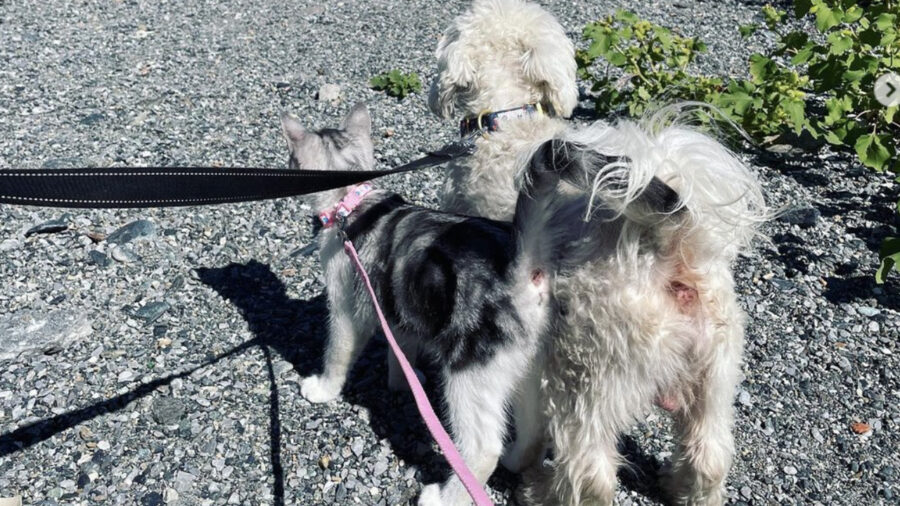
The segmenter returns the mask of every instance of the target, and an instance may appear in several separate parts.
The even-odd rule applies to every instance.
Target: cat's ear
[[[352,134],[369,137],[371,133],[371,119],[365,103],[360,102],[353,106],[343,123],[343,129]]]
[[[302,143],[303,139],[307,135],[307,131],[299,121],[288,113],[284,113],[282,116],[282,132],[288,146],[288,149],[292,151],[297,146]]]

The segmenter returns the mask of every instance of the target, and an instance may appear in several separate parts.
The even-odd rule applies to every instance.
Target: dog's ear
[[[445,119],[453,118],[456,108],[457,96],[460,90],[468,88],[474,80],[474,71],[468,58],[465,53],[466,48],[460,41],[460,33],[457,27],[452,26],[444,34],[439,42],[436,52],[436,56],[438,63],[437,74],[431,84],[428,99],[428,106],[433,113]]]
[[[293,152],[296,147],[302,142],[307,133],[306,129],[303,126],[296,118],[285,112],[281,118],[283,136],[286,141],[287,145],[289,151]]]
[[[578,102],[578,91],[576,79],[576,71],[577,67],[574,55],[574,46],[559,26],[559,33],[548,32],[545,36],[531,40],[522,57],[523,71],[526,77],[541,90],[543,100],[552,104],[558,115],[569,118]]]
[[[342,125],[344,130],[351,134],[367,138],[371,136],[371,118],[365,103],[361,102],[354,105],[344,120]]]

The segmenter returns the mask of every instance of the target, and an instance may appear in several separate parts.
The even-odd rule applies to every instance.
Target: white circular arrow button
[[[876,80],[874,88],[874,94],[877,100],[886,107],[891,107],[900,105],[900,75],[893,73],[885,73]]]

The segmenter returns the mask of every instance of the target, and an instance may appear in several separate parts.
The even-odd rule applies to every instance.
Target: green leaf
[[[897,15],[890,13],[883,13],[876,18],[874,25],[877,29],[883,32],[896,28],[897,24]]]
[[[779,23],[780,23],[786,11],[779,10],[775,8],[770,5],[767,5],[762,8],[762,12],[767,26],[771,29],[775,27]]]
[[[809,37],[806,33],[798,31],[793,31],[781,37],[780,42],[782,46],[781,51],[788,49],[798,49],[807,44]]]
[[[819,92],[829,91],[837,87],[845,70],[843,62],[837,57],[833,55],[826,60],[810,65],[808,70],[810,77],[814,80],[813,85],[814,89]]]
[[[627,57],[620,51],[616,50],[612,50],[606,53],[606,58],[609,63],[615,66],[620,67],[626,65],[627,61]]]
[[[753,98],[744,90],[731,90],[722,93],[719,98],[719,103],[720,107],[730,110],[739,116],[744,116],[747,111],[753,103]]]
[[[843,19],[843,23],[853,23],[857,21],[861,18],[864,13],[864,9],[856,5],[850,5],[845,11]]]
[[[825,117],[825,125],[832,125],[837,123],[844,118],[846,112],[853,110],[850,101],[850,97],[845,96],[840,98],[832,97],[826,99],[825,104],[827,113]]]
[[[857,140],[854,147],[862,163],[867,166],[879,171],[883,170],[885,164],[892,156],[890,149],[883,144],[884,137],[873,134],[866,134],[860,136]]]
[[[804,45],[791,59],[791,63],[795,65],[801,65],[807,63],[810,59],[815,53],[818,47],[815,43],[809,42]]]
[[[639,19],[637,15],[632,12],[621,9],[617,9],[615,15],[616,20],[630,24],[636,23]]]
[[[832,131],[826,131],[823,136],[827,142],[833,145],[839,146],[844,144],[844,139],[847,132],[843,129],[839,129]]]
[[[612,38],[607,34],[601,34],[594,38],[587,51],[587,55],[592,58],[603,56],[609,51],[612,43]]]
[[[794,128],[795,133],[799,135],[803,129],[805,121],[805,103],[799,100],[795,101],[786,101],[781,105],[783,109],[787,114],[790,121]]]
[[[841,19],[841,12],[839,7],[833,10],[822,4],[821,4],[816,12],[816,26],[820,32],[824,32],[840,23]]]
[[[745,25],[739,26],[739,32],[742,38],[748,38],[758,30],[758,25],[754,24],[749,24]]]
[[[389,95],[401,99],[413,92],[417,92],[421,90],[421,82],[416,73],[405,74],[396,68],[388,72],[383,73],[370,79],[369,83],[372,88],[379,91],[384,91]]]
[[[884,239],[880,248],[879,256],[881,261],[880,265],[875,274],[876,282],[880,284],[884,283],[891,270],[900,270],[900,243],[900,238],[896,237],[888,237]]]
[[[758,84],[762,84],[770,74],[775,64],[772,60],[760,54],[756,53],[750,56],[750,67],[749,72],[754,83]]]
[[[893,122],[894,117],[898,111],[899,106],[894,106],[883,109],[883,118],[885,122],[889,124]]]
[[[842,54],[851,48],[853,44],[853,41],[851,37],[840,32],[831,32],[826,39],[830,45],[829,54],[836,55]]]

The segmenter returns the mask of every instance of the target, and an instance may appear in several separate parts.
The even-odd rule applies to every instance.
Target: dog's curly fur
[[[713,138],[680,124],[677,117],[682,108],[673,105],[643,122],[596,123],[588,128],[568,130],[562,120],[543,117],[512,122],[478,142],[476,155],[451,166],[443,197],[444,209],[506,220],[513,215],[516,192],[515,176],[524,163],[537,164],[535,153],[548,139],[556,139],[552,163],[580,164],[594,188],[580,195],[568,187],[560,205],[581,210],[588,223],[558,222],[561,227],[581,228],[585,240],[571,243],[562,260],[567,267],[556,279],[554,296],[561,309],[548,340],[546,358],[537,362],[515,408],[517,438],[504,455],[503,464],[512,471],[526,469],[521,497],[528,505],[611,505],[615,494],[617,468],[622,462],[615,448],[619,435],[656,404],[673,413],[680,441],[666,482],[674,503],[722,505],[724,482],[734,450],[731,432],[733,391],[739,379],[745,317],[737,302],[731,266],[738,254],[748,249],[757,234],[757,225],[769,216],[758,181],[748,168]],[[438,71],[428,100],[432,111],[445,117],[470,115],[547,100],[565,117],[577,105],[574,52],[560,25],[540,7],[520,0],[476,0],[470,10],[455,20],[437,49]],[[660,180],[677,192],[676,201],[663,212],[646,197]],[[549,438],[556,458],[548,467],[540,463],[545,437]]]
[[[436,49],[437,74],[431,85],[428,103],[434,113],[445,118],[474,116],[484,111],[496,111],[539,102],[552,105],[558,116],[569,117],[578,101],[574,47],[557,20],[540,6],[520,0],[476,0],[468,11],[457,17],[444,34]],[[501,130],[476,141],[478,149],[474,155],[448,164],[448,178],[442,193],[442,208],[448,211],[503,220],[511,220],[517,196],[514,180],[517,157],[537,143],[548,139],[565,129],[565,122],[558,117],[542,116],[505,123]]]
[[[525,503],[545,505],[611,504],[615,494],[617,468],[622,462],[616,450],[617,438],[656,403],[674,414],[679,440],[667,486],[674,503],[716,505],[724,503],[724,482],[734,450],[732,434],[734,389],[739,380],[745,316],[737,303],[731,265],[739,253],[750,246],[759,223],[769,217],[760,187],[750,170],[713,138],[686,127],[660,123],[673,109],[666,109],[643,125],[625,121],[612,125],[601,122],[561,137],[586,154],[577,157],[594,179],[591,237],[615,237],[615,242],[600,241],[580,265],[558,277],[554,294],[562,310],[552,336],[542,380],[542,402],[555,459],[549,468],[538,465],[526,474]],[[654,176],[678,192],[679,200],[670,213],[649,212],[639,199]],[[530,443],[517,441],[516,446],[527,447]]]

